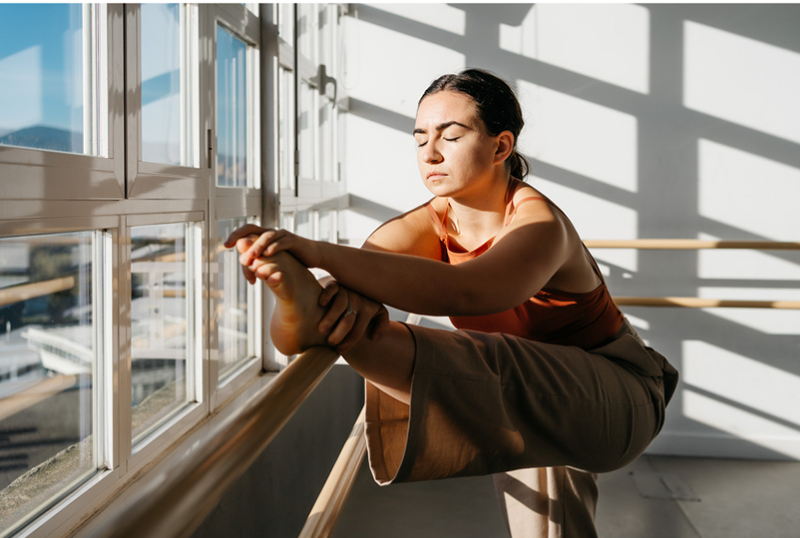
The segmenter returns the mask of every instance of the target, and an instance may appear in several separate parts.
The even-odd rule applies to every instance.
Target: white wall
[[[800,5],[713,5],[358,5],[346,25],[346,88],[352,99],[347,125],[347,182],[354,201],[344,225],[345,238],[358,245],[379,223],[429,198],[418,177],[411,134],[417,98],[436,76],[469,66],[488,68],[514,84],[528,122],[519,142],[534,166],[529,181],[556,201],[573,219],[584,239],[681,238],[800,241]],[[684,380],[670,408],[669,421],[650,451],[660,453],[800,460],[800,310],[638,308],[624,309],[645,338],[677,364]],[[800,300],[800,254],[786,251],[600,251],[595,251],[615,295]]]

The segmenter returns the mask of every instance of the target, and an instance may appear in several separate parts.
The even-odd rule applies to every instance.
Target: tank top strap
[[[527,202],[535,200],[539,200],[544,201],[549,203],[549,201],[543,197],[539,196],[531,196],[520,199],[515,205],[513,199],[509,201],[506,209],[506,213],[504,221],[504,227],[509,225],[513,220],[519,207],[523,204]]]
[[[430,201],[425,204],[425,205],[433,222],[441,242],[443,243],[447,240],[446,223],[447,209],[445,209],[444,215],[440,217]]]

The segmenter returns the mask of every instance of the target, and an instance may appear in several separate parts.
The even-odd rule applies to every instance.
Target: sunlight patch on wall
[[[500,24],[500,48],[504,50],[542,61],[602,81],[645,94],[649,92],[649,11],[645,7],[626,4],[536,4],[519,26]]]
[[[684,21],[684,106],[692,109],[796,142],[800,141],[800,54],[752,39],[690,21]]]
[[[798,441],[800,434],[797,430],[769,420],[684,388],[682,395],[684,416],[718,430],[721,430],[731,435],[788,456],[794,459],[800,459],[800,448]]]
[[[571,219],[582,239],[636,239],[638,221],[638,216],[635,210],[621,205],[545,179],[530,175],[527,182],[553,200]],[[633,249],[595,249],[592,253],[602,267],[603,262],[616,266],[624,270],[636,272],[638,265],[637,251]]]
[[[800,392],[800,376],[771,366],[703,341],[693,340],[685,340],[682,347],[683,357],[682,379],[687,383],[701,389],[765,414],[800,426],[800,406],[796,405],[796,397]],[[800,436],[800,431],[796,431],[795,435]]]
[[[348,52],[345,88],[350,96],[414,119],[418,100],[430,83],[442,74],[460,71],[465,67],[465,55],[451,49],[380,26],[348,17],[344,33]],[[408,69],[410,62],[415,67]]]
[[[630,192],[637,192],[637,121],[634,116],[518,79],[517,88],[527,127],[521,134],[519,142],[521,149],[526,155]]]
[[[699,211],[701,215],[771,240],[797,241],[800,230],[800,212],[797,207],[800,196],[800,169],[708,140],[698,139],[698,149]]]
[[[347,120],[347,139],[349,143],[345,145],[345,161],[347,165],[348,191],[352,194],[402,212],[410,210],[431,197],[421,180],[415,157],[415,143],[410,133],[404,133],[390,127],[357,116],[349,113]],[[385,221],[395,215],[386,215]]]
[[[706,279],[772,280],[795,280],[800,281],[800,251],[782,251],[778,254],[774,254],[769,251],[739,249],[729,250],[698,250],[698,277]],[[719,240],[720,238],[706,234],[699,234],[699,239],[706,240]],[[798,229],[794,241],[800,241],[800,229]]]
[[[426,4],[366,4],[373,8],[384,11],[424,24],[459,35],[464,35],[466,26],[466,17],[464,11],[447,4],[439,4],[430,3]]]
[[[724,308],[703,309],[704,313],[726,320],[765,334],[776,335],[800,335],[800,311],[785,309]],[[739,288],[716,288],[700,287],[697,297],[713,299],[770,300],[800,300],[800,293],[796,290],[753,288],[749,289]],[[800,338],[795,347],[800,358]]]

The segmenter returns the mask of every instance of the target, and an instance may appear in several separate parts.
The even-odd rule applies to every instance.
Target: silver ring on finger
[[[352,303],[348,302],[347,308],[345,312],[342,317],[345,317],[352,314],[357,315],[357,313],[352,307]]]

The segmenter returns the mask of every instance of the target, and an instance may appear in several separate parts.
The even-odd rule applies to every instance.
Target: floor
[[[597,528],[601,538],[800,538],[800,463],[670,457],[645,455],[628,467],[600,476],[600,500],[597,516]],[[373,483],[366,467],[362,469],[332,537],[339,538],[509,538],[496,502],[491,477],[481,477],[379,487]]]

